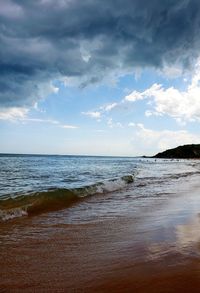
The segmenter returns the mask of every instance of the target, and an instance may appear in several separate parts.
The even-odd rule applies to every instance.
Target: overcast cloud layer
[[[125,72],[131,69],[150,66],[162,69],[165,65],[170,66],[175,63],[186,69],[196,61],[200,47],[199,37],[200,17],[200,0],[110,0],[106,1],[98,0],[28,0],[0,0],[0,107],[32,106],[34,102],[55,90],[52,83],[54,80],[69,77],[78,77],[84,84],[96,82],[104,76],[113,72],[121,71]]]

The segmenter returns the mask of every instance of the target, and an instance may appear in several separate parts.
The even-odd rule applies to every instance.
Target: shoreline
[[[200,284],[199,274],[200,270],[199,260],[200,252],[200,235],[199,231],[200,225],[199,209],[200,205],[200,189],[197,175],[195,180],[188,184],[184,194],[181,189],[170,198],[157,200],[153,202],[143,201],[143,207],[134,213],[111,219],[98,219],[86,222],[66,222],[62,221],[69,215],[70,209],[44,214],[34,217],[21,218],[3,223],[0,227],[1,233],[1,242],[0,259],[1,267],[0,292],[116,292],[198,292]],[[100,200],[98,196],[94,196],[72,208],[72,212],[79,209],[84,209],[84,204],[94,206]]]

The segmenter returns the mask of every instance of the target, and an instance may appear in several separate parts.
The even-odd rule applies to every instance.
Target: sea
[[[173,197],[174,192],[200,173],[200,162],[196,160],[159,159],[151,158],[129,157],[106,157],[84,156],[52,155],[22,155],[0,154],[0,222],[9,221],[21,217],[36,216],[43,213],[57,212],[69,209],[77,204],[83,204],[86,199],[94,197],[96,201],[94,205],[87,206],[83,205],[87,212],[87,217],[82,219],[80,208],[79,220],[88,221],[94,218],[95,216],[101,219],[123,215],[123,213],[132,213],[136,207],[151,199]],[[70,217],[73,219],[73,212]]]
[[[0,162],[0,292],[165,292],[199,292],[200,228],[200,160],[186,160],[125,157],[60,156],[50,155],[11,155],[1,154]]]

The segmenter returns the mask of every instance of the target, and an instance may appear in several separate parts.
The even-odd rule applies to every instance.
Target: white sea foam
[[[26,211],[21,208],[13,208],[15,209],[4,210],[0,210],[0,221],[5,221],[21,217],[26,216],[29,214]]]
[[[105,181],[97,186],[97,193],[103,193],[116,191],[121,189],[125,188],[127,184],[132,183],[134,180],[134,176],[132,175],[128,175],[120,178],[118,178],[111,180]]]

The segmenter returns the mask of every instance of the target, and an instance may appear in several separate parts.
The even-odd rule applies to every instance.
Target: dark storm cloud
[[[151,66],[157,68],[162,68],[164,64],[170,65],[178,63],[185,67],[189,67],[198,56],[200,47],[199,40],[200,16],[200,0],[87,0],[28,0],[0,0],[0,106],[22,106],[30,105],[39,98],[49,93],[52,89],[50,85],[51,81],[64,77],[78,77],[85,84],[97,81],[110,72],[121,70],[125,71],[135,67],[144,67]]]

